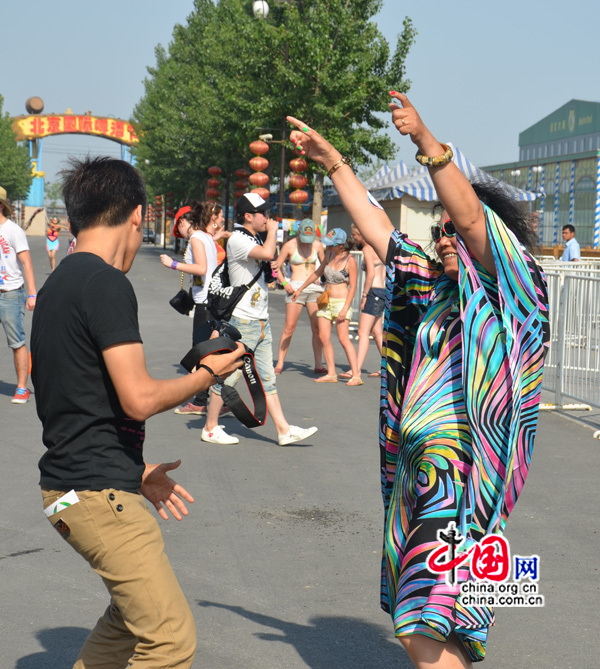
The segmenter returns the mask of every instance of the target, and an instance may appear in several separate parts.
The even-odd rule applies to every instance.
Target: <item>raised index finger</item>
[[[300,131],[304,125],[304,123],[292,116],[286,116],[286,120],[297,127]]]
[[[394,91],[390,91],[390,95],[394,98],[398,100],[403,108],[413,107],[413,106],[406,95],[402,93]]]

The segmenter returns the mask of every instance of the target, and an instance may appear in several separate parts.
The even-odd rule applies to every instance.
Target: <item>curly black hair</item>
[[[488,182],[474,181],[471,185],[478,198],[498,215],[515,235],[518,240],[528,251],[532,252],[538,243],[536,235],[531,224],[532,220],[526,204],[513,198],[505,185],[498,181]]]

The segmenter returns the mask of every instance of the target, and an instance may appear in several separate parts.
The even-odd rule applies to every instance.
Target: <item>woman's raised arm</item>
[[[469,181],[453,162],[449,161],[439,166],[428,166],[428,170],[440,201],[456,229],[475,258],[489,271],[495,274],[495,265],[486,227],[483,208]],[[403,136],[408,134],[422,156],[433,158],[445,154],[445,149],[424,124],[417,111],[404,94],[393,92],[390,93],[399,101],[390,103],[394,125]]]

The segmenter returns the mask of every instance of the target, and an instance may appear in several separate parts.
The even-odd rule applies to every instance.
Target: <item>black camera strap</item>
[[[226,385],[222,385],[221,394],[224,401],[238,420],[247,427],[252,428],[264,425],[267,414],[267,403],[262,383],[256,369],[253,351],[246,346],[246,351],[242,357],[242,372],[253,402],[253,412],[246,405],[235,388]],[[202,359],[210,355],[228,353],[237,349],[237,343],[228,337],[219,337],[196,344],[186,355],[180,363],[189,373],[200,363]]]

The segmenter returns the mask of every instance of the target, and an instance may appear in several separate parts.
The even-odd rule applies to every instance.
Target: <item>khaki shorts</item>
[[[285,304],[292,303],[299,304],[303,306],[309,303],[316,303],[318,296],[324,291],[320,284],[313,283],[306,287],[299,295],[295,302],[292,299],[292,295],[287,294],[285,300]],[[290,284],[294,290],[294,291],[301,287],[304,281],[289,281]]]

